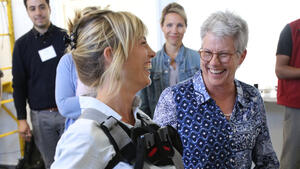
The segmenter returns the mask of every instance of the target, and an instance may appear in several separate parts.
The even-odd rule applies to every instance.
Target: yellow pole
[[[11,57],[13,52],[15,40],[14,33],[13,21],[12,10],[11,0],[0,0],[0,2],[7,2],[7,13],[8,19],[9,33],[8,31],[10,41],[11,51]],[[21,137],[19,133],[19,141],[20,147],[21,157],[24,157],[24,141]],[[17,120],[17,124],[19,127],[19,123]],[[12,133],[16,132],[17,131],[13,131]],[[6,69],[8,68],[3,68]],[[2,105],[3,107],[3,104]]]
[[[9,31],[10,37],[9,35],[10,41],[11,51],[11,55],[13,52],[15,39],[14,36],[14,29],[13,24],[12,9],[11,0],[7,0],[6,3],[7,1],[7,11],[8,21]]]

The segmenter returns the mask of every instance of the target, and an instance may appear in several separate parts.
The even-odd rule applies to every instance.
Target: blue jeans
[[[64,128],[65,118],[58,112],[47,110],[35,111],[37,110],[31,110],[31,124],[32,122],[34,140],[41,154],[45,164],[46,168],[47,169],[49,169],[54,160],[55,151],[57,143],[64,131]]]

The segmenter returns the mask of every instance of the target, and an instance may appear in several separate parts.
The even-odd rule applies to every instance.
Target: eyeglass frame
[[[211,61],[214,55],[217,55],[218,60],[222,63],[228,63],[230,61],[231,57],[237,53],[239,53],[239,51],[235,51],[234,53],[222,52],[213,52],[209,50],[206,50],[202,48],[198,51],[200,55],[200,56],[204,61],[209,62]],[[211,55],[209,59],[205,59],[201,54],[203,52],[210,53]],[[222,60],[223,59],[219,57],[223,54],[224,54],[228,56],[228,58],[226,58],[225,62],[224,59]]]

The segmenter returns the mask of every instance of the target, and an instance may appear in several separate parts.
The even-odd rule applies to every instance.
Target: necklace
[[[225,117],[229,117],[233,114],[231,113],[229,114],[224,114]]]

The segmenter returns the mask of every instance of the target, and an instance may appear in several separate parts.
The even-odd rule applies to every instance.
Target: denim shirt
[[[265,169],[279,169],[279,162],[273,149],[267,124],[266,118],[266,114],[263,101],[258,90],[254,87],[237,80],[234,81],[237,93],[236,100],[230,120],[227,120],[221,110],[207,92],[202,76],[201,71],[199,71],[191,78],[172,87],[169,87],[163,91],[157,105],[154,115],[154,121],[162,126],[170,125],[176,128],[181,138],[183,145],[183,159],[185,168],[215,168],[238,169],[250,169],[253,161],[256,168]]]
[[[166,88],[170,86],[169,82],[170,76],[170,57],[166,53],[163,46],[161,50],[156,53],[156,57],[152,61],[152,67],[150,76],[152,83],[147,87],[140,91],[138,94],[142,100],[142,103],[140,109],[152,118],[157,103],[160,95],[162,91]],[[187,79],[193,76],[196,71],[200,70],[200,56],[197,52],[182,45],[175,59],[178,66],[178,70],[179,82]]]

